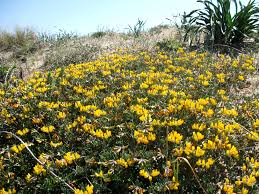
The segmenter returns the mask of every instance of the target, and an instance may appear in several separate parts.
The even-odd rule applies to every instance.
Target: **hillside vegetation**
[[[240,5],[233,16],[230,12],[230,4],[237,1],[217,1],[200,1],[205,8],[180,16],[181,24],[157,26],[148,30],[144,29],[145,22],[138,20],[135,26],[129,26],[129,33],[117,33],[110,30],[100,30],[85,37],[61,31],[57,34],[37,33],[28,29],[17,29],[14,33],[0,32],[0,194],[57,193],[91,194],[96,193],[133,193],[137,194],[154,193],[198,193],[237,194],[258,193],[259,164],[258,155],[259,127],[259,93],[258,48],[258,8],[253,0],[245,6]],[[243,18],[247,23],[238,23]]]

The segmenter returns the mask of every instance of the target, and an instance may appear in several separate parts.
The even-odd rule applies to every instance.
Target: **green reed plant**
[[[132,34],[135,38],[139,37],[144,30],[144,26],[146,22],[145,22],[142,20],[138,19],[137,23],[133,26],[129,25],[129,29],[128,27],[130,34]]]
[[[239,7],[237,0],[219,0],[215,1],[211,0],[199,0],[196,2],[202,3],[204,7],[203,9],[194,10],[185,17],[190,18],[190,24],[198,27],[199,31],[202,31],[206,33],[208,42],[213,45],[221,45],[238,46],[242,46],[245,38],[250,36],[254,31],[258,31],[258,24],[259,9],[255,1],[256,0],[250,0],[247,5],[243,5],[239,0]],[[234,6],[234,14],[231,13],[232,5]]]

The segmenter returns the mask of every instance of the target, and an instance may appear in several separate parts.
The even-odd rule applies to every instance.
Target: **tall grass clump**
[[[121,50],[111,53],[107,53],[92,61],[64,66],[49,72],[36,72],[26,82],[13,78],[11,87],[0,86],[0,193],[72,193],[76,194],[109,193],[223,193],[254,193],[258,192],[259,163],[256,151],[258,147],[259,111],[258,96],[244,97],[238,94],[238,88],[244,85],[248,77],[256,70],[255,59],[245,55],[235,58],[223,55],[211,55],[207,53],[187,52],[180,48],[175,52]]]
[[[139,37],[144,30],[145,22],[142,20],[138,19],[137,23],[133,26],[129,25],[128,30],[129,28],[129,33],[135,37],[135,38]]]
[[[46,44],[50,44],[52,46],[59,45],[57,44],[67,43],[65,42],[73,40],[79,37],[78,36],[76,33],[72,32],[68,32],[65,30],[59,29],[57,33],[53,33],[41,32],[37,34],[38,37],[41,43]]]
[[[14,33],[9,32],[5,31],[0,32],[0,49],[3,51],[13,51],[17,52],[17,55],[24,53],[26,54],[31,53],[37,49],[39,44],[38,43],[38,38],[36,33],[30,29],[26,28],[24,29],[20,28],[16,28],[14,32]]]

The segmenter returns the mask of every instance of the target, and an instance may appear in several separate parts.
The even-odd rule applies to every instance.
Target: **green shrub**
[[[191,18],[190,23],[191,25],[195,25],[201,31],[205,32],[207,35],[207,43],[214,45],[228,45],[238,47],[242,46],[244,38],[249,37],[251,33],[258,30],[258,25],[259,9],[256,4],[255,0],[249,0],[248,4],[244,6],[240,1],[240,6],[237,5],[237,0],[219,0],[215,1],[203,0],[197,0],[204,5],[204,9],[195,10],[186,16],[187,18]],[[231,5],[235,4],[234,5],[235,11],[234,15],[231,14]]]
[[[183,46],[183,43],[177,40],[178,39],[173,39],[173,38],[171,39],[165,39],[156,43],[156,46],[160,47],[158,48],[165,51],[176,51],[178,48]]]
[[[73,41],[69,43],[68,42],[54,46],[48,54],[46,55],[45,64],[48,67],[55,67],[66,66],[70,64],[75,64],[80,63],[91,60],[95,56],[98,49],[97,47],[89,45],[83,45],[79,42],[73,42]]]
[[[25,29],[17,28],[16,29],[14,33],[3,31],[0,34],[0,49],[3,50],[10,50],[19,52],[30,53],[34,51],[38,48],[38,38],[36,34],[36,33],[29,29]]]
[[[103,31],[97,31],[99,32],[95,32],[91,34],[91,37],[94,38],[100,38],[106,35],[107,33]]]
[[[8,69],[8,67],[6,65],[2,64],[0,64],[0,83],[3,83],[5,79]]]

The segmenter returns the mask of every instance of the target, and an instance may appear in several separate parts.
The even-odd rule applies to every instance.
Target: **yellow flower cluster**
[[[180,193],[189,193],[198,188],[192,176],[184,176],[193,173],[190,168],[184,168],[183,161],[188,161],[199,178],[211,186],[203,185],[205,190],[209,188],[211,193],[216,193],[218,189],[214,183],[221,183],[224,193],[249,193],[258,182],[259,170],[259,163],[253,150],[259,138],[258,132],[259,124],[258,116],[259,102],[254,96],[244,98],[229,87],[243,85],[245,80],[254,69],[253,59],[242,54],[236,59],[223,55],[213,56],[213,61],[209,53],[186,52],[181,48],[175,53],[121,50],[117,52],[104,54],[94,61],[78,64],[73,64],[44,73],[36,73],[25,81],[14,79],[15,87],[4,87],[0,84],[0,124],[6,130],[12,132],[22,138],[35,154],[39,156],[40,164],[26,163],[28,153],[23,151],[25,144],[16,145],[16,139],[11,135],[3,135],[4,140],[0,152],[0,175],[3,179],[1,187],[14,188],[22,192],[24,187],[31,189],[32,185],[44,185],[42,177],[36,175],[44,175],[45,182],[52,174],[46,172],[49,168],[54,170],[58,176],[68,178],[67,182],[75,189],[75,193],[82,194],[94,193],[93,187],[96,193],[116,192],[113,187],[118,183],[137,193],[150,193],[165,192],[176,190]],[[82,189],[87,179],[91,184]],[[186,177],[180,183],[177,177]],[[226,172],[218,177],[216,172]],[[15,162],[20,165],[14,167]]]
[[[23,144],[25,143],[21,144],[17,146],[18,145],[13,145],[11,148],[12,151],[18,154],[19,153],[27,147],[25,146],[29,146],[29,144]]]
[[[139,143],[148,144],[150,140],[151,141],[155,141],[156,139],[156,135],[153,133],[148,131],[147,133],[146,131],[146,133],[140,130],[134,130],[134,136],[136,139],[138,144]]]
[[[75,189],[74,194],[93,194],[94,188],[94,186],[92,185],[87,185],[85,189],[85,191],[79,189]]]
[[[15,188],[11,189],[5,190],[5,188],[3,188],[0,190],[0,194],[15,194],[16,193],[16,189]]]
[[[208,158],[207,162],[205,159],[198,159],[198,161],[196,163],[197,165],[203,167],[204,168],[205,166],[207,170],[208,169],[212,166],[211,165],[215,164],[213,163],[216,161],[211,158]]]
[[[151,121],[151,115],[150,115],[148,110],[144,108],[140,105],[132,105],[130,108],[131,111],[136,112],[136,113],[139,117],[139,120],[143,122],[147,122]]]
[[[149,180],[150,181],[152,181],[153,177],[155,177],[159,175],[160,175],[160,173],[157,169],[153,169],[150,174],[148,171],[147,171],[143,169],[142,168],[139,172],[139,175]]]
[[[25,128],[21,130],[19,130],[15,133],[18,134],[20,136],[26,135],[29,131],[29,129]]]
[[[49,126],[45,126],[41,127],[41,131],[46,133],[50,133],[54,131],[55,127],[51,125]]]
[[[41,164],[37,163],[33,168],[33,172],[37,175],[43,174],[44,176],[46,174],[46,170],[44,168]]]
[[[180,182],[179,184],[178,179],[177,181],[174,175],[172,178],[172,181],[170,182],[168,186],[170,190],[178,190],[178,189],[180,185]]]
[[[173,131],[169,133],[167,137],[168,137],[168,141],[171,142],[178,144],[180,143],[183,137],[181,134],[176,132],[177,131]]]
[[[64,158],[68,164],[72,164],[74,161],[79,159],[80,157],[81,156],[77,153],[67,152],[64,156]]]

